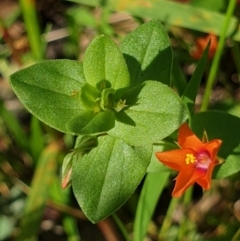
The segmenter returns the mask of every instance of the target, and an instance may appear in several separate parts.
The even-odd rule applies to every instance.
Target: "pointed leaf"
[[[73,190],[78,202],[86,216],[94,223],[103,219],[112,213],[122,205],[126,201],[136,188],[143,177],[145,173],[150,160],[152,148],[151,145],[142,147],[131,147],[122,140],[109,136],[104,136],[99,138],[99,146],[93,149],[79,161],[74,161],[73,163],[72,182]]]
[[[62,165],[62,173],[61,171],[62,177],[62,181],[61,185],[64,190],[67,186],[69,186],[71,182],[72,165],[72,161],[74,157],[75,154],[76,156],[76,153],[72,152],[71,152],[67,154],[64,158]]]
[[[102,35],[96,38],[91,42],[86,51],[84,57],[83,64],[84,74],[86,79],[88,83],[96,87],[100,82],[105,81],[110,85],[104,88],[112,88],[117,89],[129,86],[129,75],[125,61],[120,50],[114,41],[110,38]]]
[[[172,73],[173,77],[173,78],[172,82],[174,87],[177,89],[179,95],[182,96],[185,90],[187,85],[187,81],[185,76],[184,75],[177,62],[175,58],[173,61]]]
[[[92,148],[97,147],[98,143],[97,137],[96,136],[86,135],[82,135],[84,136],[79,136],[77,137],[75,145],[74,150],[66,155],[64,158],[62,165],[62,187],[63,189],[70,185],[71,184],[72,174],[72,166],[73,160],[78,161],[82,160],[81,159],[84,154],[89,152]]]
[[[147,228],[152,217],[159,198],[168,180],[170,173],[171,172],[164,172],[162,173],[148,173],[144,182],[140,197],[138,202],[136,215],[134,223],[134,237],[133,241],[145,240],[144,239],[144,238],[147,232]]]
[[[99,103],[101,95],[101,92],[91,85],[89,83],[85,82],[81,89],[80,94],[79,94],[82,105],[87,109],[94,110],[92,111],[99,112],[100,110],[100,105]]]
[[[205,49],[201,58],[198,63],[194,72],[184,92],[182,98],[183,101],[187,107],[189,112],[192,114],[194,110],[195,100],[198,92],[199,86],[201,82],[203,74],[205,70],[206,65],[208,58],[208,53],[210,45],[210,41],[209,41]]]
[[[128,35],[124,39],[120,47],[126,61],[130,75],[131,81],[131,86],[140,84],[146,80],[155,80],[160,81],[165,84],[170,85],[170,77],[172,62],[172,51],[169,38],[165,29],[159,20],[152,20],[145,24],[144,24]]]
[[[28,110],[43,122],[63,132],[67,132],[65,124],[82,109],[78,94],[78,92],[85,80],[83,75],[82,66],[80,62],[69,60],[54,60],[52,61],[47,61],[41,62],[19,71],[11,75],[10,79],[13,89],[21,101]]]
[[[108,132],[111,135],[122,139],[130,145],[137,146],[145,145],[147,143],[151,143],[156,142],[166,137],[179,127],[187,118],[187,111],[181,100],[168,86],[156,81],[146,81],[146,82],[130,90],[126,95],[126,109],[115,114],[116,118],[115,127]]]

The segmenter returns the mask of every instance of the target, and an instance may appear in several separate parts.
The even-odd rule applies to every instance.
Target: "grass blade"
[[[28,36],[29,42],[31,48],[32,54],[35,60],[39,60],[43,59],[43,45],[41,39],[40,29],[39,27],[37,15],[35,5],[35,1],[31,0],[20,0],[20,5],[24,20]]]
[[[209,42],[200,60],[197,65],[196,69],[193,74],[186,88],[182,97],[183,102],[184,102],[187,107],[191,117],[192,113],[193,115],[195,101],[201,81],[205,68],[207,62],[208,56],[208,51],[210,46],[210,42]]]
[[[157,202],[164,188],[170,174],[169,172],[158,172],[154,173],[148,173],[144,182],[144,185],[142,189],[137,208],[135,220],[134,225],[134,239],[132,240],[136,241],[143,240],[146,234],[148,226],[154,211],[157,204]]]
[[[212,65],[211,66],[209,75],[206,86],[202,104],[201,108],[201,112],[207,110],[209,102],[209,99],[213,85],[215,81],[216,75],[217,74],[220,62],[224,47],[225,43],[225,40],[228,35],[228,29],[230,28],[231,24],[231,20],[236,4],[237,0],[230,0],[228,6],[228,7],[224,21],[221,27],[221,30],[220,37],[216,53],[213,59]]]
[[[170,25],[182,27],[199,31],[207,33],[212,33],[218,35],[220,35],[223,23],[224,23],[225,15],[220,13],[207,10],[200,8],[195,7],[188,4],[177,3],[173,1],[160,0],[136,1],[132,2],[131,0],[125,1],[117,0],[115,1],[109,1],[110,6],[111,10],[118,11],[125,11],[129,13],[133,16],[145,18],[155,18],[160,20]],[[231,17],[229,23],[226,35],[229,36],[234,33],[233,37],[236,41],[240,41],[240,29],[238,29],[238,19],[235,17]],[[70,0],[71,2],[75,2],[92,6],[99,6],[101,1],[102,0]]]
[[[37,168],[32,181],[31,186],[31,190],[27,199],[23,217],[20,224],[21,232],[20,236],[18,236],[17,241],[30,240],[34,239],[34,237],[38,232],[39,227],[45,205],[47,201],[52,182],[55,175],[57,161],[56,159],[60,149],[58,143],[54,142],[45,148],[42,153],[39,159]]]

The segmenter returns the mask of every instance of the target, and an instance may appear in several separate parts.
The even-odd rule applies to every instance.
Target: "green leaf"
[[[114,11],[123,11],[128,13],[133,16],[140,17],[145,19],[154,18],[158,19],[164,22],[169,26],[177,26],[191,29],[196,30],[207,33],[213,33],[219,36],[221,31],[225,17],[225,13],[220,13],[203,9],[192,6],[188,4],[184,4],[173,1],[159,0],[149,0],[145,2],[141,1],[130,1],[124,2],[124,4],[122,0],[116,0],[112,1],[108,1],[109,7]],[[233,39],[240,41],[240,30],[237,28],[238,24],[238,17],[232,17],[228,29],[227,36],[234,34]],[[71,0],[71,2],[75,2],[87,5],[94,6],[99,6],[102,0]],[[211,1],[204,1],[207,2],[213,2]]]
[[[62,222],[63,224],[64,232],[66,233],[67,239],[67,240],[72,241],[78,241],[80,240],[79,227],[78,229],[77,219],[71,215],[64,215]]]
[[[88,135],[84,135],[82,136],[78,136],[76,140],[75,146],[73,151],[67,154],[64,158],[62,165],[62,183],[61,185],[63,189],[64,189],[71,184],[72,176],[72,164],[74,160],[76,161],[80,161],[83,155],[89,152],[92,148],[97,147],[98,143],[97,137],[95,136]]]
[[[199,138],[201,138],[204,130],[206,130],[208,137],[209,141],[213,139],[221,139],[223,142],[219,152],[218,156],[225,159],[224,163],[215,167],[213,177],[218,178],[223,178],[233,174],[240,170],[240,118],[231,115],[224,112],[216,111],[208,111],[197,114],[193,115],[192,122],[192,126],[194,131],[198,134]]]
[[[98,147],[93,149],[79,161],[74,161],[73,163],[72,182],[73,190],[79,204],[83,211],[90,220],[95,223],[105,218],[121,206],[129,197],[134,191],[142,179],[145,173],[150,160],[152,148],[151,145],[142,147],[134,147],[130,146],[120,139],[109,136],[104,136],[99,138],[99,143]]]
[[[75,143],[74,151],[77,155],[77,153],[83,154],[87,153],[93,148],[98,146],[98,140],[96,136],[86,135],[82,135],[84,136],[78,136]]]
[[[165,84],[170,85],[170,76],[172,64],[172,53],[170,41],[166,31],[160,21],[156,20],[152,20],[145,24],[144,24],[131,33],[126,36],[122,43],[120,47],[124,55],[127,64],[130,75],[131,82],[131,86],[137,85],[147,80],[155,80],[160,81]]]
[[[83,109],[79,97],[78,93],[85,80],[83,74],[82,65],[80,62],[69,60],[54,60],[52,61],[47,61],[41,62],[19,71],[11,75],[10,79],[13,89],[21,101],[28,110],[43,122],[63,132],[68,132],[66,128],[66,123],[71,119],[78,114],[79,111]]]
[[[192,0],[190,3],[190,5],[198,8],[202,8],[207,10],[214,11],[218,12],[222,10],[223,11],[225,11],[227,7],[227,1],[223,0],[213,0],[209,1],[201,0]]]
[[[100,104],[101,108],[106,111],[106,110],[111,109],[113,108],[115,103],[114,103],[113,99],[113,95],[117,92],[113,89],[111,88],[107,88],[102,91],[102,96]]]
[[[72,152],[71,152],[67,154],[64,158],[62,165],[62,172],[61,170],[62,177],[62,181],[61,185],[64,190],[67,186],[69,186],[71,182],[72,165],[72,161],[74,157],[75,154],[76,156],[76,153]]]
[[[91,85],[86,82],[85,82],[81,89],[80,94],[80,99],[82,103],[82,104],[86,109],[90,109],[96,111],[94,112],[99,112],[100,110],[100,103],[101,92],[97,89]]]
[[[144,183],[138,203],[136,215],[134,222],[134,237],[133,241],[135,241],[144,240],[145,234],[146,236],[148,226],[153,214],[159,198],[168,180],[170,173],[171,172],[166,172],[164,173],[148,173],[144,182]]]
[[[129,86],[129,75],[125,61],[120,50],[114,41],[109,37],[103,35],[96,38],[91,42],[86,51],[84,57],[83,64],[84,74],[86,79],[88,83],[96,87],[101,83],[107,83],[107,86],[104,86],[100,91],[106,88],[111,88],[116,89],[123,88]]]
[[[129,90],[124,98],[126,102],[127,107],[122,111],[115,113],[115,127],[108,132],[111,135],[122,139],[129,144],[135,146],[139,146],[159,141],[166,137],[179,127],[187,118],[187,112],[185,107],[181,100],[168,86],[156,81],[146,81],[146,82]]]
[[[177,62],[175,58],[173,61],[172,73],[173,77],[173,78],[172,82],[174,87],[177,89],[179,95],[182,96],[185,90],[187,85],[187,81],[185,76],[184,75]]]
[[[190,80],[183,94],[182,99],[185,104],[187,107],[190,114],[191,116],[194,110],[195,100],[198,92],[199,86],[201,82],[203,74],[204,73],[208,58],[208,53],[210,45],[210,41],[209,41],[202,55]]]
[[[81,110],[78,115],[72,118],[66,125],[68,131],[75,134],[80,135],[87,134],[91,134],[105,132],[113,128],[115,123],[115,119],[113,111],[106,111],[98,113],[94,113],[93,111],[87,110]]]

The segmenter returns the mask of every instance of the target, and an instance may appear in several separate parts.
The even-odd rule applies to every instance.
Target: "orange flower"
[[[205,37],[197,38],[195,44],[194,48],[193,49],[190,54],[195,59],[200,59],[210,39],[211,39],[211,43],[208,54],[208,58],[211,59],[212,59],[216,51],[218,43],[217,36],[213,34],[209,34]]]
[[[163,152],[157,152],[156,156],[162,163],[175,170],[180,172],[176,178],[176,181],[174,189],[172,193],[172,197],[180,197],[186,190],[188,188],[196,182],[204,189],[207,190],[210,188],[210,182],[212,174],[213,169],[215,165],[219,164],[219,160],[217,158],[217,153],[221,145],[222,141],[218,139],[215,139],[209,142],[205,143],[199,140],[195,134],[191,130],[186,123],[181,126],[179,130],[178,143],[181,149]]]

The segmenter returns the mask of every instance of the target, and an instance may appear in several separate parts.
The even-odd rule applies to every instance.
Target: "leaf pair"
[[[98,138],[98,146],[79,155],[70,154],[66,159],[64,172],[66,184],[72,179],[73,190],[80,205],[91,221],[95,222],[99,221],[120,207],[134,191],[145,174],[151,158],[152,143],[157,142],[169,135],[181,125],[187,118],[187,111],[181,99],[166,85],[170,85],[170,75],[172,67],[172,53],[168,37],[160,21],[154,20],[143,25],[128,35],[119,48],[109,37],[101,36],[92,41],[85,53],[83,64],[76,61],[64,60],[47,61],[33,65],[16,73],[11,76],[11,83],[16,94],[30,112],[47,124],[63,132],[80,135],[94,135],[105,134]],[[76,143],[75,148],[79,148],[80,143]],[[72,177],[69,176],[72,171]]]
[[[45,123],[63,132],[80,135],[107,132],[111,135],[124,140],[131,145],[142,145],[160,140],[175,130],[186,117],[186,112],[179,98],[166,86],[160,83],[170,84],[170,75],[172,63],[172,54],[168,37],[162,25],[158,21],[154,20],[142,26],[126,37],[121,46],[121,51],[115,43],[107,36],[100,36],[92,41],[85,53],[83,65],[77,61],[65,60],[57,60],[38,63],[16,73],[11,76],[11,83],[15,92],[28,110]]]

